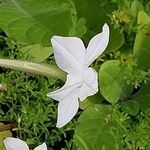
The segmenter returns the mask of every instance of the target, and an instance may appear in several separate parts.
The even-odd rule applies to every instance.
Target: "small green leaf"
[[[138,102],[134,100],[131,100],[123,103],[121,109],[122,107],[122,110],[130,115],[134,116],[138,114],[139,113],[140,105],[139,107],[139,102]]]
[[[100,93],[98,93],[92,96],[87,97],[85,100],[80,102],[80,108],[84,110],[85,109],[95,104],[101,104],[104,99]]]
[[[39,44],[34,44],[36,45],[30,45],[22,48],[21,51],[26,54],[31,58],[32,58],[33,61],[37,62],[41,62],[45,60],[47,58],[52,54],[52,48],[50,47],[43,47]]]
[[[85,18],[81,18],[77,20],[76,21],[76,17],[74,23],[75,21],[75,23],[73,27],[72,27],[70,31],[69,36],[74,36],[75,35],[79,37],[82,37],[85,33],[86,35],[87,30],[86,25],[85,27],[86,21],[86,19]]]
[[[140,109],[144,112],[146,112],[149,108],[150,110],[150,82],[142,86],[138,92],[134,95],[133,94],[134,99],[140,103]]]
[[[106,62],[101,66],[101,67],[99,71],[99,81],[100,89],[101,93],[106,100],[111,103],[115,103],[119,100],[121,99],[125,99],[131,92],[132,90],[131,85],[128,85],[126,80],[125,79],[127,76],[126,70],[124,66],[123,68],[118,60],[111,60]]]

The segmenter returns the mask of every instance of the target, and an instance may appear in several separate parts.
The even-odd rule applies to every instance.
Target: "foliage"
[[[22,0],[21,1],[17,0],[14,0],[8,1],[7,0],[1,3],[0,10],[1,17],[0,15],[1,28],[6,32],[8,36],[11,36],[15,38],[15,39],[25,43],[34,44],[40,43],[44,46],[49,46],[49,36],[51,36],[55,33],[56,34],[63,34],[68,35],[69,32],[74,23],[72,18],[71,15],[72,14],[71,9],[69,9],[70,5],[69,1],[64,0],[60,2],[58,1],[53,1],[51,0],[43,2],[42,0],[34,1],[35,0],[30,1]]]
[[[132,116],[127,116],[129,115],[119,111],[117,107],[102,105],[95,105],[86,109],[81,115],[78,120],[78,125],[76,126],[75,133],[74,138],[75,136],[75,142],[74,149],[89,150],[96,150],[103,149],[107,150],[114,149],[116,150],[121,149],[131,149],[135,150],[139,149],[142,150],[146,150],[150,148],[149,139],[150,138],[149,131],[150,127],[149,126],[150,119],[146,117],[146,115],[143,116],[143,118],[138,118],[141,116],[140,114],[133,118]],[[134,120],[138,120],[139,122],[138,123]]]
[[[45,1],[39,0],[2,0],[0,3],[0,27],[4,32],[1,31],[0,44],[0,65],[8,69],[1,68],[0,81],[0,118],[1,122],[6,123],[12,122],[17,125],[12,131],[13,135],[27,141],[31,148],[35,147],[46,140],[49,149],[59,149],[63,148],[67,149],[96,150],[149,150],[150,146],[149,142],[150,136],[150,101],[150,58],[150,4],[149,0],[108,0],[104,1],[100,0],[61,0],[49,0]],[[99,30],[106,21],[109,25],[110,29],[110,39],[109,44],[103,55],[95,61],[92,65],[99,73],[99,91],[96,95],[89,97],[84,101],[80,103],[80,108],[84,111],[79,111],[80,116],[63,128],[56,130],[55,125],[57,112],[56,108],[57,102],[47,98],[46,93],[53,90],[62,85],[66,75],[58,69],[55,65],[49,38],[54,35],[71,36],[77,36],[82,38],[86,45],[93,36],[101,31]],[[17,70],[13,71],[7,68],[19,69],[30,73],[25,73]],[[34,62],[34,65],[27,65]],[[41,74],[35,76],[34,73]],[[43,78],[42,74],[46,75]]]
[[[119,148],[119,143],[121,143],[121,138],[123,135],[124,129],[118,124],[116,120],[118,119],[117,113],[115,114],[110,106],[108,106],[102,105],[104,106],[99,105],[95,105],[92,107],[90,107],[83,112],[78,121],[79,125],[77,125],[75,132],[75,136],[78,141],[77,142],[77,143],[79,147],[78,149],[86,149],[86,147],[88,147],[87,149],[91,150],[106,149],[115,149]]]
[[[52,53],[52,47],[51,49],[48,47],[44,47],[44,48],[39,44],[33,44],[35,45],[30,45],[22,48],[21,51],[26,54],[29,58],[32,58],[32,61],[39,62],[41,62],[48,58]],[[41,52],[42,50],[42,54]]]
[[[121,66],[121,65],[118,60],[112,60],[105,62],[101,67],[99,72],[99,76],[100,86],[101,86],[100,90],[105,99],[111,103],[115,103],[119,100],[123,100],[124,99],[131,93],[132,89],[132,85],[128,85],[126,79],[125,81],[125,77],[127,77],[128,70],[124,67],[126,66]]]
[[[32,149],[33,148],[42,142],[46,141],[50,149],[56,149],[60,147],[60,142],[62,147],[69,147],[70,138],[68,140],[68,136],[72,137],[71,133],[73,132],[73,122],[68,126],[62,130],[62,129],[55,129],[56,122],[57,110],[56,111],[57,106],[56,102],[46,97],[46,93],[51,89],[52,91],[57,86],[59,82],[55,79],[51,77],[34,76],[32,73],[24,73],[19,71],[15,71],[7,69],[4,69],[0,75],[1,86],[5,87],[0,93],[0,121],[8,124],[12,122],[18,126],[13,129],[13,134],[22,139],[26,140]],[[5,43],[6,44],[3,50],[1,50],[2,53],[6,58],[6,54],[10,59],[15,57],[20,58],[26,58],[23,54],[19,49],[17,45],[13,45],[12,47],[6,47],[9,46]]]

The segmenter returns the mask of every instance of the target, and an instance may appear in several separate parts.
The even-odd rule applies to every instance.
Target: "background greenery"
[[[150,148],[150,88],[150,22],[150,4],[149,0],[108,0],[104,1],[100,0],[49,0],[45,1],[39,0],[1,0],[0,3],[0,60],[1,71],[0,78],[0,120],[2,124],[0,126],[0,138],[1,142],[0,147],[3,147],[3,138],[11,134],[15,137],[18,137],[27,142],[32,149],[42,142],[46,141],[49,149],[58,150],[62,148],[66,149],[93,150],[149,150]],[[56,67],[54,61],[53,52],[50,43],[50,37],[54,35],[71,36],[76,36],[81,37],[86,45],[93,36],[101,31],[101,28],[106,21],[110,27],[110,41],[105,53],[92,64],[99,74],[99,93],[88,98],[80,104],[80,110],[78,114],[69,124],[60,129],[56,129],[57,102],[46,97],[46,93],[62,86],[65,74]],[[18,62],[9,63],[9,59],[34,61],[37,65],[54,66],[54,69],[50,70],[53,73],[42,72],[39,74],[44,74],[47,76],[35,75],[36,71],[32,68],[23,68],[23,66],[17,66]],[[13,128],[11,132],[2,130],[4,126],[12,124]],[[29,71],[29,73],[22,72],[16,69]],[[15,70],[7,69],[14,68]]]

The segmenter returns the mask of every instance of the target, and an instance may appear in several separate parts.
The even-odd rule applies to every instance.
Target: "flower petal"
[[[75,37],[69,37],[53,36],[51,40],[51,41],[54,51],[55,60],[57,64],[59,67],[60,68],[68,73],[72,73],[75,74],[81,70],[82,70],[84,64],[85,58],[85,48],[83,43],[79,38]]]
[[[4,140],[4,144],[6,148],[6,150],[29,150],[28,145],[26,144],[27,143],[21,140],[16,138],[9,137]]]
[[[82,76],[80,75],[74,75],[68,74],[67,76],[67,80],[63,87],[53,92],[48,93],[47,96],[52,98],[58,101],[60,101],[64,99],[65,99],[66,96],[73,91],[78,87],[80,87],[82,83],[81,84],[82,80]]]
[[[91,39],[87,48],[86,53],[86,57],[85,66],[88,66],[103,53],[107,46],[109,41],[109,28],[107,24],[105,23],[103,27],[103,31],[99,34],[98,34]]]
[[[46,143],[44,143],[40,145],[33,150],[47,150],[47,148]]]
[[[96,94],[98,91],[98,82],[97,75],[96,71],[92,68],[87,68],[85,71],[84,77],[84,81],[82,86],[79,90],[79,98],[82,102],[86,97]]]
[[[59,102],[58,109],[57,127],[60,128],[67,124],[75,115],[77,112],[79,107],[78,94],[78,89],[77,89],[73,91],[66,96],[63,100]]]

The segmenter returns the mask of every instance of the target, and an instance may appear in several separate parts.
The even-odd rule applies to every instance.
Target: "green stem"
[[[52,64],[43,64],[35,63],[27,61],[17,60],[4,59],[0,59],[0,66],[2,67],[16,69],[23,71],[29,72],[37,74],[40,74],[53,77],[57,78],[63,81],[67,80],[66,79],[66,73],[59,69],[56,65]]]

